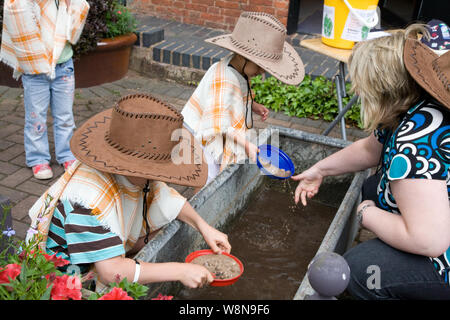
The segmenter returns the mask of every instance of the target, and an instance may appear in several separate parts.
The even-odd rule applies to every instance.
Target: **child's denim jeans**
[[[71,58],[69,61],[56,65],[56,75],[55,79],[51,80],[45,74],[31,75],[22,75],[22,81],[24,89],[25,120],[24,137],[24,143],[26,158],[26,164],[30,167],[44,163],[49,163],[51,158],[49,148],[47,129],[47,113],[48,107],[50,104],[53,121],[53,129],[56,159],[59,164],[75,159],[70,149],[70,142],[75,126],[72,108],[73,106],[75,83],[73,62]]]

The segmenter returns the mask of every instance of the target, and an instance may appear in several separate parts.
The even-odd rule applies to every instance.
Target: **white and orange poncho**
[[[82,32],[89,10],[89,4],[84,0],[72,0],[68,9],[65,1],[61,1],[58,9],[53,1],[47,0],[4,0],[4,6],[2,40],[0,54],[0,60],[14,69],[14,78],[18,79],[21,74],[47,74],[52,80],[55,76],[55,67],[61,53],[67,41],[73,44],[77,42]]]
[[[234,69],[228,65],[233,56],[230,56],[212,65],[205,74],[198,86],[184,107],[182,113],[185,122],[193,131],[196,139],[202,142],[205,149],[213,158],[216,163],[220,165],[220,170],[222,170],[229,164],[242,162],[246,157],[244,148],[236,143],[225,135],[229,129],[245,134],[247,130],[245,124],[245,114],[246,110],[245,106],[247,99],[247,84],[245,79]]]

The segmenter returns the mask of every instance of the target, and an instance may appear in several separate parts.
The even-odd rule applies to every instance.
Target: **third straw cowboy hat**
[[[196,187],[203,186],[207,178],[207,166],[200,146],[194,146],[195,138],[190,134],[189,156],[192,160],[188,163],[175,164],[172,158],[172,151],[181,141],[172,141],[172,133],[178,129],[182,129],[183,117],[177,110],[165,103],[149,95],[134,94],[123,97],[116,103],[115,107],[101,112],[87,120],[80,128],[75,131],[71,141],[71,149],[76,158],[91,167],[101,171],[120,175],[138,177],[181,185]]]
[[[285,41],[287,32],[285,27],[280,21],[270,14],[255,12],[242,12],[235,26],[232,34],[223,35],[204,40],[232,51],[246,58],[255,63],[281,81],[287,84],[294,85],[299,85],[305,76],[304,66],[300,57],[293,47]]]
[[[404,51],[404,57],[405,65],[408,71],[418,84],[436,99],[448,108],[450,107],[450,31],[447,25],[441,21],[437,20],[433,20],[428,23],[428,27],[430,34],[430,40],[423,36],[420,41],[415,39],[410,38],[406,40]]]

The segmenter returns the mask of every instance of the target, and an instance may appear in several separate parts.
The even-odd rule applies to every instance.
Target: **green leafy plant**
[[[35,228],[31,227],[28,231],[30,241],[8,241],[9,245],[0,252],[0,300],[83,300],[82,285],[91,279],[92,272],[83,277],[78,274],[69,274],[62,271],[70,262],[57,256],[57,254],[49,255],[37,247],[42,240],[42,234]],[[92,293],[88,299],[103,300],[133,300],[145,295],[148,289],[146,286],[136,283],[130,283],[125,279],[119,282],[110,284],[111,290],[103,295]],[[11,238],[14,234],[13,230],[9,229],[0,233],[0,241],[5,237]],[[47,206],[37,219],[47,219]],[[4,211],[4,216],[9,213],[9,206]],[[4,225],[5,218],[0,216],[0,220]]]
[[[90,7],[83,31],[77,44],[73,47],[74,53],[74,59],[78,59],[82,55],[97,48],[97,43],[103,38],[107,31],[107,13],[112,11],[114,6],[113,0],[96,1],[94,0],[87,0]]]
[[[97,46],[97,43],[103,38],[111,38],[130,33],[136,31],[137,23],[132,13],[124,6],[119,4],[118,0],[107,0],[101,1],[87,0],[90,6],[88,16],[82,33],[78,42],[74,47],[74,58],[77,59],[82,55],[94,50]]]
[[[105,34],[105,38],[114,38],[114,37],[130,33],[135,32],[137,27],[137,23],[135,18],[131,12],[124,6],[114,1],[112,10],[108,11],[106,15],[106,22],[107,30]]]
[[[261,76],[254,77],[251,83],[253,91],[255,95],[255,101],[264,105],[268,108],[277,112],[282,112],[288,115],[301,118],[322,119],[326,121],[331,121],[337,116],[339,112],[337,99],[333,82],[322,76],[313,78],[307,74],[301,84],[297,86],[287,85],[272,77],[262,80]],[[360,105],[356,104],[346,113],[345,118],[348,124],[362,128],[360,120]],[[353,95],[343,98],[343,105],[345,106]],[[346,84],[347,91],[350,91],[350,84]]]

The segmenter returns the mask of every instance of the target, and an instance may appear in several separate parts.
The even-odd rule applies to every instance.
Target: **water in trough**
[[[230,230],[226,230],[232,247],[231,253],[240,259],[244,265],[244,272],[242,276],[235,284],[225,287],[207,287],[199,289],[189,289],[185,288],[179,292],[175,299],[227,299],[231,300],[260,299],[292,299],[300,284],[306,272],[308,266],[318,249],[336,212],[337,208],[328,205],[314,200],[309,200],[307,206],[303,207],[300,203],[296,206],[293,199],[293,192],[297,184],[292,182],[275,180],[269,180],[254,194],[241,214],[231,223]]]

